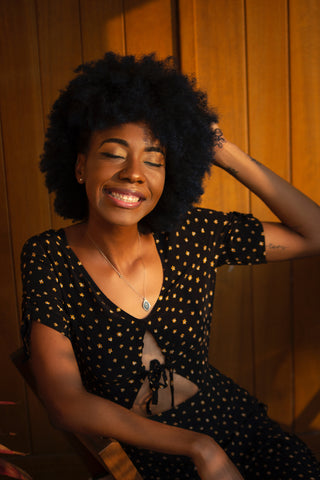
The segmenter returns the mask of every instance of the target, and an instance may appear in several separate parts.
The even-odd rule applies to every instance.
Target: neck
[[[116,226],[112,225],[107,227],[88,221],[88,223],[84,225],[84,232],[87,236],[89,240],[93,241],[103,252],[116,267],[119,268],[122,273],[141,257],[141,250],[139,247],[139,233],[137,225],[126,227],[128,226]]]
[[[124,237],[123,233],[118,230],[116,236],[114,232],[108,232],[108,236],[104,235],[104,249],[102,246],[102,237],[98,239],[92,236],[92,227],[90,230],[88,224],[85,232],[86,236],[94,249],[98,251],[103,258],[118,275],[121,280],[126,283],[129,288],[134,291],[141,301],[141,306],[147,313],[152,306],[146,297],[146,272],[143,257],[140,234],[137,227],[126,232],[126,236]],[[143,291],[139,292],[133,284],[126,278],[132,268],[137,269],[137,264],[141,262],[143,269]],[[129,253],[129,260],[125,266],[123,261],[123,255],[120,256],[120,251],[125,252],[126,256],[128,253],[128,238],[130,232],[129,241],[135,237],[136,246],[130,242]],[[112,246],[112,250],[118,254],[121,259],[121,264],[115,257],[115,255],[107,251],[108,246]],[[95,228],[95,236],[99,233]],[[119,238],[122,243],[118,245]],[[124,250],[124,246],[126,246],[126,250]],[[113,242],[115,242],[115,249]]]

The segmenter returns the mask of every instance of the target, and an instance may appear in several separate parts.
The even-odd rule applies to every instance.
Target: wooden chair
[[[108,480],[143,480],[133,464],[117,440],[106,438],[74,434],[63,432],[75,450],[79,454],[93,478],[102,478]],[[37,396],[35,381],[28,363],[28,360],[22,348],[11,354],[12,361],[26,382]]]

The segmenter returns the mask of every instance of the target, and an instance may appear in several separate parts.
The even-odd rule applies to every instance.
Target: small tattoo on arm
[[[252,157],[250,157],[252,161],[258,165],[263,165],[261,163],[254,158]]]
[[[216,128],[213,133],[214,133],[214,139],[213,143],[215,147],[222,148],[224,143],[226,142],[225,137],[224,139],[223,133],[220,128]]]
[[[226,167],[225,170],[230,174],[235,177],[236,177],[239,172],[235,169],[231,167]]]
[[[284,250],[288,247],[281,245],[275,245],[271,243],[269,243],[268,246],[269,250],[270,249],[276,250],[274,249],[283,250]]]

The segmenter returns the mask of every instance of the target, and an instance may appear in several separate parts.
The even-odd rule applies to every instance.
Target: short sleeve
[[[217,267],[226,264],[252,265],[266,262],[265,253],[265,243],[263,227],[260,221],[250,214],[244,214],[237,212],[231,212],[223,216],[223,224],[218,234],[217,243],[218,250],[216,254]]]
[[[22,250],[21,257],[21,269],[23,289],[22,306],[22,321],[21,332],[26,352],[29,355],[29,347],[32,322],[37,322],[42,323],[56,330],[62,334],[70,338],[70,334],[69,319],[64,315],[62,290],[59,280],[59,275],[55,268],[54,261],[49,257],[41,243],[39,237],[31,237],[25,244]]]

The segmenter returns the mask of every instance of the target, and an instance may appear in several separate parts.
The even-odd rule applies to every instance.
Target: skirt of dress
[[[267,416],[266,407],[229,379],[212,368],[206,387],[190,399],[176,407],[167,411],[150,417],[150,419],[171,425],[200,432],[211,436],[225,450],[229,457],[238,468],[245,480],[263,479],[282,480],[320,480],[320,466],[306,445],[296,436],[283,431],[277,423],[273,421]],[[200,480],[193,462],[187,457],[165,454],[124,445],[124,448],[145,480],[181,480],[185,479]]]

